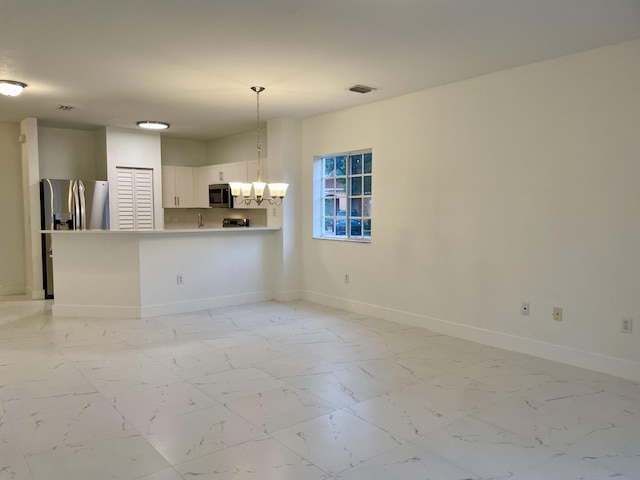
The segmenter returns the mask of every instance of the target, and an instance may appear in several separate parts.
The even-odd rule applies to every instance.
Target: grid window
[[[315,180],[320,199],[321,206],[316,213],[316,222],[319,222],[319,228],[314,229],[316,238],[347,239],[368,242],[371,238],[372,172],[372,154],[371,150],[362,151],[316,157]]]

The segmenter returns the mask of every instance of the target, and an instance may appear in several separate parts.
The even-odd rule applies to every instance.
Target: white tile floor
[[[284,304],[271,302],[142,320],[125,320],[52,318],[41,302],[0,302],[0,480],[196,480],[285,480],[406,480],[517,479],[521,480],[640,479],[640,384],[440,335],[420,329],[303,302]]]

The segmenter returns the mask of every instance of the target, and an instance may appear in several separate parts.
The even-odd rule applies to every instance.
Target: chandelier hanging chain
[[[258,163],[257,180],[262,182],[261,172],[262,174],[261,155],[261,151],[260,128],[260,94],[265,88],[263,87],[255,86],[250,88],[256,93],[256,116],[257,120],[256,124],[257,134],[257,143],[256,145],[258,157]]]
[[[235,182],[230,182],[229,186],[236,205],[250,205],[253,201],[259,206],[265,201],[271,205],[281,205],[286,193],[288,187],[288,183],[273,183],[267,184],[262,181],[262,169],[260,127],[260,93],[266,89],[263,87],[255,86],[250,89],[256,93],[256,120],[257,140],[256,147],[258,156],[257,175],[257,180],[251,183]],[[269,190],[270,196],[265,198],[264,194],[265,185]],[[247,160],[247,180],[249,176],[249,165]],[[250,195],[253,189],[254,195]],[[239,196],[242,192],[242,197]]]

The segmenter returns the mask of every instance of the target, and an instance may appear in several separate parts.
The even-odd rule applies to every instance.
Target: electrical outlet
[[[557,321],[562,321],[562,319],[563,309],[560,307],[553,307],[553,311],[552,318]]]
[[[344,282],[345,284],[349,284],[350,280],[349,278],[349,274],[348,273],[344,275]]]
[[[176,281],[177,285],[183,285],[183,275],[181,274],[177,274],[176,277]]]
[[[621,330],[620,328],[621,333],[626,333],[631,334],[633,329],[633,318],[629,317],[623,317],[621,321]]]
[[[530,309],[529,303],[527,302],[523,302],[521,305],[521,315],[529,315]]]

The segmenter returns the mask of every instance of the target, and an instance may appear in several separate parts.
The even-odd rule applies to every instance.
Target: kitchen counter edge
[[[108,235],[115,234],[121,235],[126,234],[140,234],[145,235],[199,233],[215,233],[226,232],[224,233],[234,232],[279,231],[282,227],[276,227],[260,226],[258,227],[229,227],[225,228],[221,227],[185,229],[166,229],[144,230],[41,230],[41,233],[54,234],[79,234],[83,235],[90,234]]]

